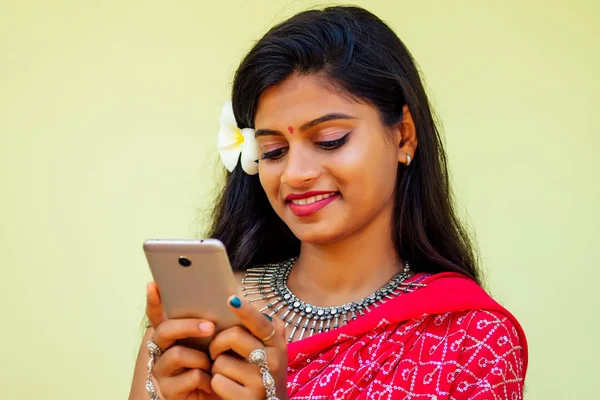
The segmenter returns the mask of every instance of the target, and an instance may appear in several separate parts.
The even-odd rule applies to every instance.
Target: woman
[[[230,171],[215,211],[211,235],[225,243],[243,295],[230,298],[230,308],[239,315],[244,325],[218,333],[211,342],[209,354],[173,344],[177,338],[212,335],[214,327],[209,320],[164,320],[157,289],[149,284],[147,313],[151,324],[143,342],[150,341],[153,369],[149,387],[156,386],[163,399],[370,399],[521,399],[528,356],[524,334],[514,317],[479,288],[480,278],[472,245],[453,210],[444,150],[414,61],[402,42],[381,20],[361,8],[335,7],[300,13],[270,30],[244,58],[234,78],[232,106],[237,126],[232,126],[225,107],[220,138],[221,158]],[[130,399],[149,398],[144,389],[149,352],[144,344],[139,353]],[[234,150],[243,141],[241,155]]]

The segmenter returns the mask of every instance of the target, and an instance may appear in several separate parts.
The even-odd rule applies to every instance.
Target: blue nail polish
[[[233,296],[230,301],[230,305],[234,307],[235,308],[240,308],[242,304],[241,300],[236,296]]]
[[[273,321],[272,317],[267,314],[265,314],[263,313],[264,316],[268,319],[269,319],[270,322],[274,322]]]

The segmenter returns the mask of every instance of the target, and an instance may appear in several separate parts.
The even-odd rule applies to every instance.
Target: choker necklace
[[[284,321],[286,327],[293,323],[293,328],[287,342],[292,342],[299,330],[298,340],[304,338],[307,331],[309,332],[308,336],[338,328],[370,311],[371,306],[375,308],[386,302],[385,299],[391,299],[403,293],[410,292],[417,288],[425,286],[425,284],[405,282],[409,275],[410,267],[407,261],[403,271],[395,275],[385,284],[375,292],[360,300],[333,307],[320,307],[309,304],[297,298],[287,286],[287,280],[297,257],[284,262],[275,264],[269,264],[247,269],[245,276],[242,280],[242,292],[245,297],[254,296],[247,301],[251,303],[263,300],[268,300],[268,304],[259,311],[262,312],[270,310],[269,316],[276,315]]]

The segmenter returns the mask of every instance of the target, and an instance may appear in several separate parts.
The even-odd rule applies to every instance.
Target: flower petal
[[[224,164],[228,171],[232,172],[236,166],[238,162],[240,156],[241,150],[241,146],[235,144],[227,147],[219,148],[219,152],[221,161]]]
[[[232,146],[241,146],[242,140],[241,132],[236,128],[231,130],[229,127],[221,125],[220,129],[217,136],[217,149],[226,148]]]
[[[233,110],[232,102],[228,100],[224,105],[221,112],[220,119],[221,126],[225,126],[231,130],[234,131],[238,129],[238,125],[235,118]]]
[[[244,140],[241,147],[241,165],[244,171],[249,175],[253,175],[258,173],[258,165],[256,161],[258,160],[259,156],[258,146],[255,137],[255,131],[250,128],[246,128],[241,130]]]

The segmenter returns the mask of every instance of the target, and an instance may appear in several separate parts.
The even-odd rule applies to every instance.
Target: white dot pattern
[[[517,400],[523,398],[524,366],[523,350],[517,330],[509,318],[498,311],[475,310],[424,316],[399,323],[391,323],[384,318],[375,329],[356,336],[340,334],[334,344],[313,354],[298,354],[294,360],[290,360],[288,371],[288,393],[293,400],[313,399],[457,399],[502,399]]]

